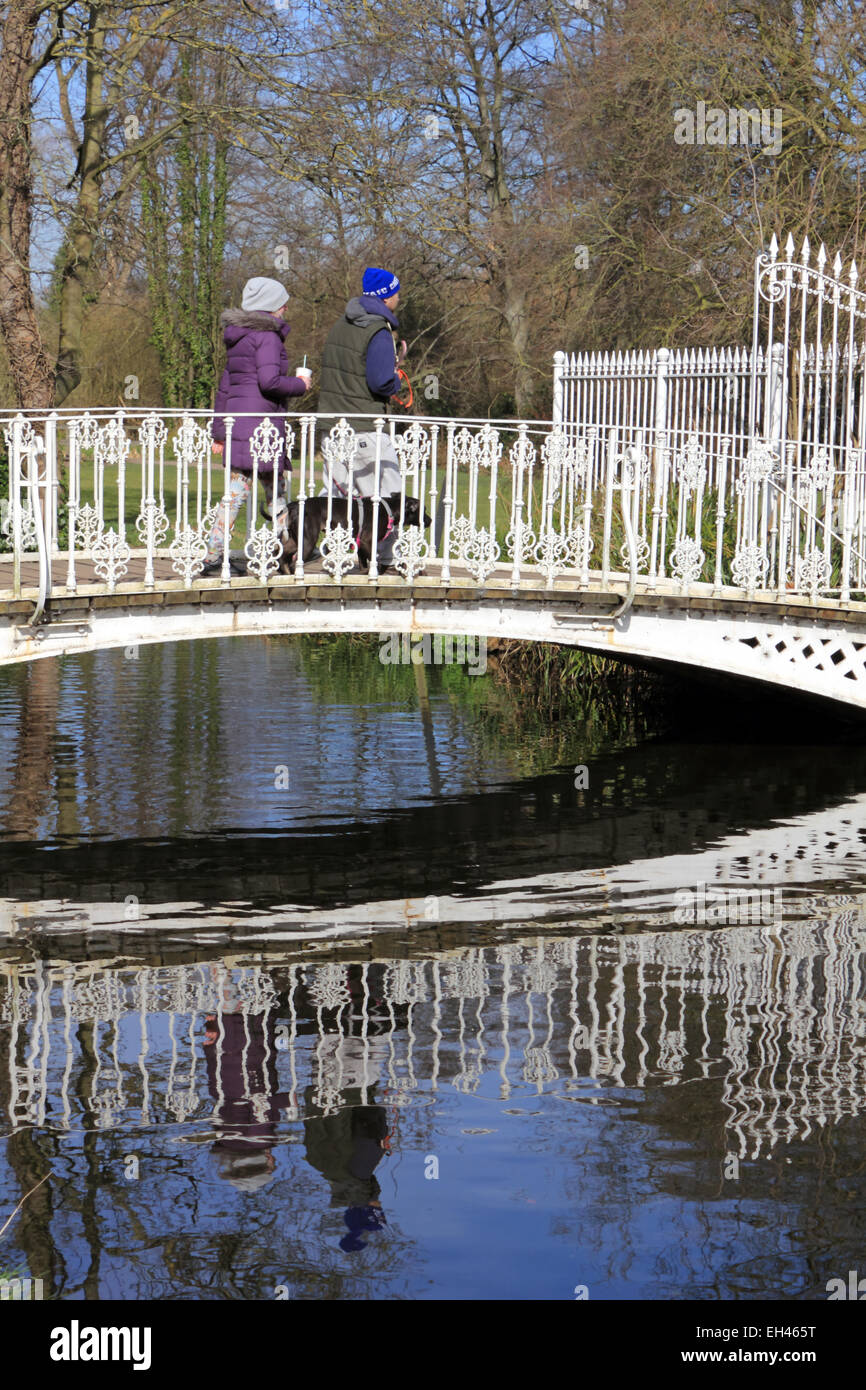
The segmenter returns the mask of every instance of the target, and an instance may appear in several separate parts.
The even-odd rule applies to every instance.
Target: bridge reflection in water
[[[542,939],[468,947],[430,958],[302,963],[280,954],[256,965],[233,962],[132,966],[118,962],[3,964],[0,968],[0,1026],[6,1039],[2,1107],[12,1132],[33,1126],[65,1132],[182,1123],[267,1144],[281,1122],[334,1114],[347,1105],[409,1106],[420,1094],[447,1087],[496,1099],[545,1092],[593,1105],[609,1087],[643,1090],[707,1081],[715,1098],[725,1152],[751,1160],[862,1110],[866,1096],[866,1021],[863,985],[866,924],[859,910],[837,902],[837,910],[818,923]]]

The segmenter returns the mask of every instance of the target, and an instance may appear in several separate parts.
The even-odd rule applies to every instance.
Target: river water
[[[717,716],[651,723],[614,707],[550,721],[491,673],[382,664],[375,643],[240,639],[45,662],[0,672],[0,1225],[27,1196],[0,1243],[0,1274],[43,1280],[44,1296],[62,1299],[826,1299],[828,1282],[863,1264],[866,1061],[866,748],[832,740],[817,714],[800,714],[795,738],[757,736],[752,705],[724,707],[725,742],[707,741]]]

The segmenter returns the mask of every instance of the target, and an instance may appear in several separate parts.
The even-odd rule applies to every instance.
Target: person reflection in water
[[[358,966],[348,966],[344,978],[350,1006],[318,1012],[326,1034],[318,1045],[319,1084],[306,1088],[304,1109],[305,1157],[330,1185],[332,1207],[344,1207],[343,1220],[347,1230],[338,1243],[345,1252],[363,1251],[369,1242],[363,1237],[384,1229],[387,1223],[380,1198],[381,1190],[375,1171],[386,1154],[391,1152],[386,1108],[375,1099],[382,1066],[388,1055],[387,1035],[402,1021],[406,1006],[388,1006],[381,990],[380,972],[374,965],[368,970],[366,990]],[[331,1103],[323,1105],[325,1091]]]
[[[385,1106],[374,1104],[355,1104],[358,1094],[356,1087],[348,1087],[341,1092],[341,1109],[336,1113],[307,1119],[304,1124],[306,1158],[330,1184],[332,1206],[345,1206],[344,1221],[348,1231],[338,1243],[345,1252],[359,1251],[367,1246],[361,1235],[383,1229],[386,1219],[380,1199],[381,1189],[374,1172],[386,1153],[390,1152]]]
[[[206,1015],[204,1043],[209,1093],[217,1104],[215,1119],[222,1135],[211,1147],[219,1163],[220,1175],[239,1191],[252,1193],[267,1185],[273,1178],[275,1166],[273,1147],[276,1126],[282,1111],[294,1104],[294,1096],[278,1090],[275,1056],[275,1030],[270,1014],[248,1014],[230,1006],[228,1010]]]

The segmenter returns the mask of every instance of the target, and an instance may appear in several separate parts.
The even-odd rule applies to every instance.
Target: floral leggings
[[[244,503],[250,494],[251,484],[251,477],[244,473],[232,471],[230,488],[229,529],[230,533]],[[206,565],[222,558],[224,545],[225,519],[225,506],[220,499],[215,520],[208,541],[208,549],[205,561]]]

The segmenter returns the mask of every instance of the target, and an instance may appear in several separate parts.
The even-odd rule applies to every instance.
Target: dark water
[[[820,743],[821,721],[805,717],[797,742],[755,742],[749,721],[728,707],[734,742],[708,743],[675,726],[661,735],[610,708],[551,724],[494,678],[381,666],[374,647],[244,640],[38,664],[0,674],[0,1224],[29,1193],[0,1243],[2,1271],[43,1280],[46,1298],[515,1298],[714,1299],[825,1299],[827,1282],[863,1265],[866,1060],[866,748]]]

